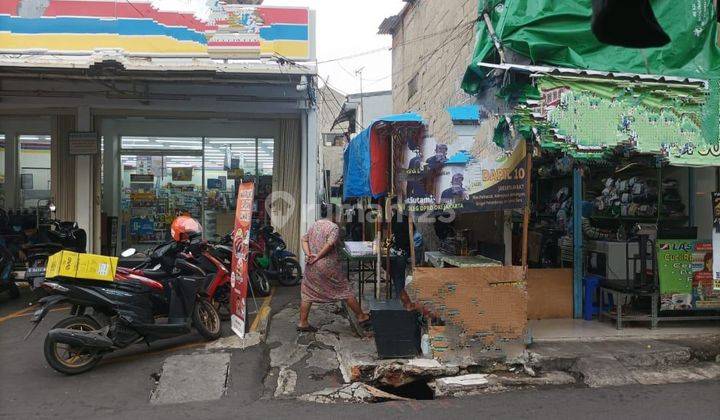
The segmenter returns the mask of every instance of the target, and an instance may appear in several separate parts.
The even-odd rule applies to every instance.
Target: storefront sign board
[[[713,310],[720,309],[720,291],[714,290],[713,279],[713,248],[711,243],[692,240],[658,240],[658,247],[657,256],[658,260],[661,301],[661,310],[679,310],[683,311],[692,310]]]
[[[398,176],[405,180],[405,193],[408,210],[416,212],[441,211],[474,212],[520,209],[525,207],[527,192],[527,153],[525,140],[517,138],[513,141],[514,146],[507,150],[494,146],[491,151],[475,147],[471,150],[460,150],[450,154],[448,145],[438,143],[429,137],[416,142],[408,142],[400,161],[395,163],[402,173]]]
[[[72,155],[94,155],[99,153],[99,137],[97,132],[72,132],[68,134],[69,152]]]
[[[51,0],[35,3],[32,13],[22,13],[16,2],[4,0],[16,6],[0,7],[0,52],[17,53],[33,50],[49,55],[65,55],[80,56],[112,50],[114,54],[124,56],[168,56],[216,59],[256,59],[280,56],[291,60],[312,61],[315,57],[315,14],[306,8],[257,6],[228,1],[209,0],[195,5],[192,11],[177,2],[174,6],[163,0]]]
[[[248,286],[248,261],[250,230],[252,222],[252,215],[254,195],[254,183],[243,183],[238,186],[238,194],[233,237],[233,248],[231,282],[231,326],[233,331],[243,339],[245,335],[246,319],[246,301]]]
[[[716,192],[712,193],[713,219],[713,262],[713,290],[720,292],[720,193]]]

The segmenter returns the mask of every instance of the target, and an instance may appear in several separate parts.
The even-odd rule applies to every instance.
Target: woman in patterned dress
[[[330,303],[340,301],[345,301],[350,309],[354,312],[361,327],[367,327],[369,323],[369,315],[364,313],[351,288],[347,275],[342,269],[343,265],[338,250],[340,238],[340,227],[332,221],[332,217],[335,213],[333,204],[322,204],[321,209],[322,219],[315,222],[301,240],[306,259],[306,266],[305,273],[301,288],[301,295],[300,318],[297,331],[304,332],[314,332],[318,330],[309,324],[308,319],[310,309],[313,303]]]

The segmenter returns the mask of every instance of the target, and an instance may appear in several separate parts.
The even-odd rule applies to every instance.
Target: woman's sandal
[[[301,333],[314,333],[318,332],[318,329],[317,328],[310,325],[306,327],[301,327],[299,326],[297,327],[297,331]]]

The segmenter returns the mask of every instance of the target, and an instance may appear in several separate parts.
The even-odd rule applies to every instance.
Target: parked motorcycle
[[[262,250],[259,251],[253,247],[254,242],[251,239],[250,246],[250,253],[248,257],[248,270],[251,292],[260,297],[265,297],[270,295],[272,288],[269,280],[263,269],[260,269],[253,263],[254,257],[258,252],[262,255]],[[209,251],[218,261],[222,262],[229,274],[232,269],[231,263],[232,261],[232,239],[230,235],[226,235],[219,242],[209,243]]]
[[[276,278],[282,286],[290,287],[298,285],[302,280],[302,270],[297,256],[292,252],[287,250],[287,246],[281,235],[274,230],[272,226],[265,226],[260,229],[258,239],[255,248],[262,251],[262,258],[254,256],[251,266],[255,265],[258,269],[263,271],[269,277]]]
[[[12,254],[4,244],[0,243],[0,292],[8,291],[10,298],[15,299],[20,296],[20,292],[16,283],[13,277],[14,258]]]
[[[215,340],[221,336],[220,317],[204,289],[206,274],[201,268],[179,257],[174,263],[172,278],[160,282],[130,273],[122,281],[102,282],[60,278],[44,282],[41,286],[52,295],[41,299],[42,307],[34,313],[32,321],[35,325],[25,338],[30,335],[53,307],[62,304],[72,304],[73,310],[72,315],[56,324],[48,333],[44,342],[44,355],[50,366],[59,372],[70,375],[82,373],[91,369],[107,354],[140,342],[151,343],[158,340],[189,334],[193,326],[206,340]],[[157,317],[167,317],[167,323],[156,323]]]

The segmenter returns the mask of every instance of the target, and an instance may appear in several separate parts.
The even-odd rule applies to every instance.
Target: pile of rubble
[[[437,397],[501,391],[510,387],[552,385],[563,385],[576,382],[571,375],[560,372],[537,375],[530,369],[516,369],[515,373],[507,370],[507,355],[501,351],[479,353],[472,357],[465,355],[451,362],[442,362],[432,359],[414,359],[378,360],[373,337],[359,337],[353,332],[345,310],[338,305],[315,305],[309,319],[319,330],[313,334],[298,334],[295,329],[299,310],[296,304],[292,304],[273,316],[266,343],[270,346],[270,370],[265,382],[267,398],[292,398],[323,403],[340,401],[353,402],[376,402],[403,399],[408,396],[397,395],[394,391],[415,384],[427,385]],[[525,354],[520,350],[519,355]]]

